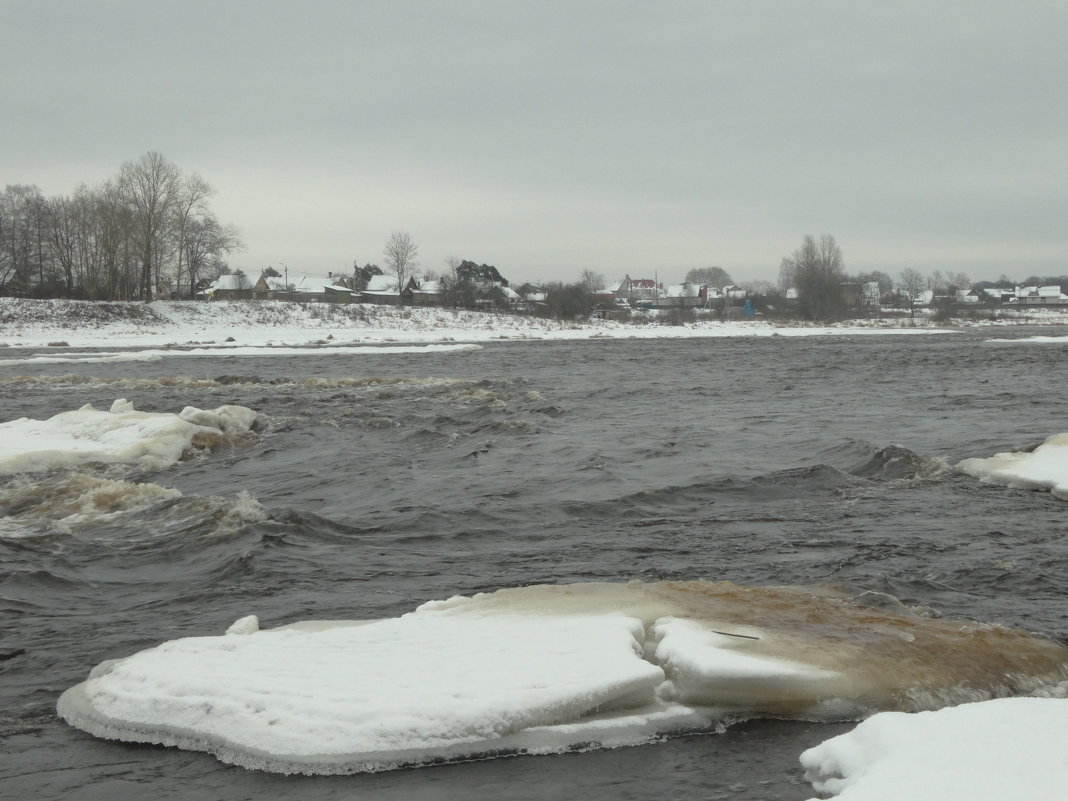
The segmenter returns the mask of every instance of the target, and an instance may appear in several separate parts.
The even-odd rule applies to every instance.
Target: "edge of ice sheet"
[[[963,460],[956,465],[958,470],[986,482],[1000,484],[1016,489],[1049,490],[1053,496],[1068,501],[1068,433],[1060,433],[1049,437],[1031,452],[1003,452],[987,458],[971,458]]]
[[[636,744],[672,734],[709,731],[731,721],[760,716],[850,720],[877,709],[917,709],[1030,691],[1068,678],[1068,648],[1023,632],[862,607],[819,587],[743,587],[727,582],[688,581],[659,583],[539,585],[428,602],[410,614],[380,621],[310,621],[262,631],[253,615],[238,619],[227,634],[171,641],[97,666],[86,680],[62,694],[57,708],[62,719],[99,737],[165,744],[214,754],[227,763],[280,772],[353,773],[519,753],[548,753]]]
[[[823,798],[832,796],[843,801],[1004,801],[1011,798],[1032,801],[1062,801],[1068,787],[1068,758],[1064,755],[1068,736],[1068,699],[1013,698],[987,701],[919,713],[884,712],[867,719],[851,730],[805,751],[799,756],[806,778]]]
[[[180,639],[97,667],[87,681],[63,693],[56,708],[63,719],[98,736],[209,751],[228,763],[282,772],[329,773],[371,772],[408,765],[517,752],[561,751],[588,744],[592,735],[612,745],[635,744],[668,729],[706,727],[710,722],[690,708],[654,700],[654,690],[665,678],[662,669],[642,659],[641,624],[621,615],[573,616],[546,621],[522,616],[453,616],[416,614],[355,626],[320,626],[311,632],[293,628],[256,632],[249,617],[236,622],[230,635]],[[313,675],[313,688],[303,682]]]
[[[401,618],[372,621],[308,621],[262,631],[252,615],[236,621],[226,636],[181,638],[101,665],[60,697],[56,710],[68,723],[101,737],[169,745],[212,753],[225,762],[285,773],[351,773],[520,753],[544,753],[638,744],[666,735],[722,728],[725,722],[757,716],[852,719],[878,709],[917,709],[1031,691],[1068,679],[1068,648],[1022,632],[968,622],[926,619],[858,605],[817,588],[745,588],[726,582],[682,582],[533,586],[427,603]]]

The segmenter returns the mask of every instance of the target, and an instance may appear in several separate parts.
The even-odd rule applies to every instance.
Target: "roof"
[[[365,291],[371,294],[399,294],[398,281],[396,275],[383,275],[372,276],[367,283]]]
[[[247,276],[235,274],[225,274],[218,277],[207,290],[209,293],[218,290],[238,290],[252,288]],[[239,279],[243,279],[246,284],[243,288],[239,283]]]
[[[696,284],[684,284],[680,285],[670,285],[662,297],[681,297],[695,298],[700,296],[701,288],[702,285]]]

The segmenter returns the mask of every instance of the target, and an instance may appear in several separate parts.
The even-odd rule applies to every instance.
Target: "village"
[[[625,278],[602,286],[587,283],[511,286],[492,267],[493,277],[472,278],[470,274],[450,277],[431,275],[362,274],[358,268],[351,275],[329,272],[324,276],[265,268],[253,283],[242,271],[226,274],[204,284],[196,296],[202,300],[267,300],[312,303],[362,303],[394,306],[439,307],[560,316],[562,308],[577,316],[622,318],[663,311],[714,314],[723,317],[751,317],[755,315],[795,316],[799,291],[793,287],[780,290],[767,286],[758,291],[731,283],[718,286],[702,282],[666,284],[652,278]],[[851,316],[931,316],[950,312],[975,316],[996,316],[999,310],[1051,308],[1068,311],[1068,296],[1059,285],[967,288],[941,293],[931,290],[888,289],[877,281],[841,283],[842,299]],[[553,294],[567,293],[574,302],[562,305]]]

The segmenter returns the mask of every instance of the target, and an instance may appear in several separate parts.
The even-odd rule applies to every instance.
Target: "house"
[[[1029,286],[1029,287],[1017,287],[1015,303],[1019,305],[1057,305],[1068,304],[1068,295],[1064,294],[1059,286]]]
[[[657,306],[661,308],[693,308],[706,305],[708,297],[708,290],[705,284],[688,284],[670,285],[658,299]]]
[[[356,294],[344,283],[348,278],[331,272],[325,278],[287,270],[284,276],[270,275],[264,270],[252,288],[252,296],[259,300],[279,300],[303,302],[351,302],[356,299]]]
[[[1014,301],[1016,297],[1016,290],[1011,288],[987,287],[982,290],[982,302],[991,303],[1008,303]]]
[[[957,289],[955,296],[955,300],[957,304],[977,304],[980,300],[980,293],[973,289]]]
[[[413,277],[409,281],[407,289],[410,294],[412,306],[439,306],[443,304],[444,296],[444,287],[440,280],[417,280]]]
[[[933,290],[920,290],[910,295],[907,290],[901,288],[900,293],[901,298],[906,302],[914,306],[929,306],[934,302],[935,296]]]
[[[514,290],[509,287],[496,283],[486,283],[479,287],[476,293],[475,303],[478,308],[484,309],[515,310],[521,305],[523,298]]]
[[[221,275],[204,290],[202,295],[210,300],[247,300],[253,298],[252,286],[244,273],[240,271],[233,273]]]
[[[654,305],[662,289],[655,280],[646,278],[632,279],[628,274],[620,283],[614,294],[618,298],[624,298],[630,306],[642,307],[650,307]]]
[[[360,294],[362,302],[380,305],[400,305],[402,301],[402,291],[398,285],[398,280],[396,275],[372,275],[365,288]]]

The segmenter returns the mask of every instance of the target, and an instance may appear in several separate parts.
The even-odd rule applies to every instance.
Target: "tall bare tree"
[[[408,280],[414,273],[419,264],[416,259],[418,248],[407,231],[394,231],[386,243],[383,252],[387,268],[397,276],[398,291],[403,292]]]
[[[151,301],[153,296],[153,283],[156,278],[159,259],[168,217],[177,198],[181,183],[181,175],[179,169],[162,155],[151,150],[135,162],[127,162],[120,168],[119,185],[133,213],[137,233],[141,261],[140,294],[145,303]]]
[[[186,254],[187,274],[191,287],[191,296],[195,296],[197,281],[202,272],[213,264],[221,264],[223,257],[243,247],[238,231],[235,227],[220,225],[213,215],[209,213],[191,218],[186,225]]]
[[[796,265],[791,257],[783,257],[781,261],[779,271],[778,286],[784,297],[790,289],[796,289],[795,279],[796,269]]]
[[[188,263],[188,233],[190,222],[197,214],[207,214],[207,201],[216,193],[216,189],[196,172],[183,178],[179,187],[174,205],[174,212],[177,229],[177,253],[176,284],[180,292],[184,260]],[[189,291],[190,298],[195,297],[195,287],[196,279],[193,269],[187,266]]]
[[[927,287],[928,279],[918,271],[912,268],[908,268],[901,272],[899,288],[907,297],[909,301],[910,318],[914,317],[914,312],[916,301],[921,293]]]
[[[844,270],[842,253],[833,236],[826,234],[818,242],[810,235],[806,236],[802,245],[790,258],[794,266],[794,279],[798,292],[799,312],[811,320],[830,320],[840,317],[845,310],[846,302],[843,286]]]

